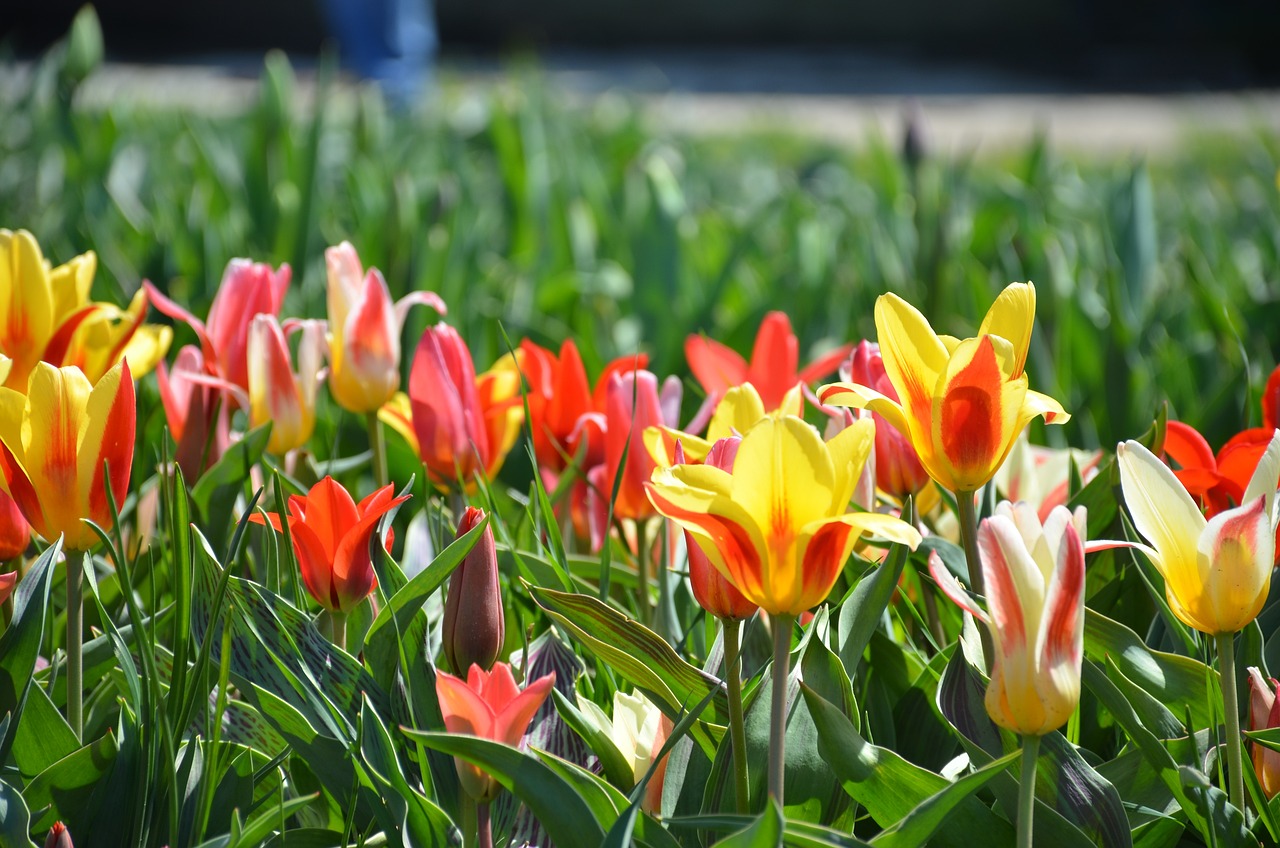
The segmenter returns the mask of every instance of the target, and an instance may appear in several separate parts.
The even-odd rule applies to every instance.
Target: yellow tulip
[[[750,383],[745,383],[728,390],[717,405],[709,423],[705,438],[664,425],[646,427],[643,437],[646,450],[658,466],[669,466],[675,464],[675,446],[678,441],[687,460],[701,462],[716,442],[734,435],[744,433],[767,415],[779,416],[783,415],[802,416],[803,404],[800,384],[785,393],[779,409],[767,410],[758,390]]]
[[[1280,471],[1280,431],[1275,432],[1246,489],[1241,505],[1206,519],[1169,467],[1136,440],[1119,444],[1117,454],[1124,499],[1135,526],[1151,546],[1138,545],[1164,577],[1167,600],[1174,614],[1185,624],[1209,635],[1236,633],[1257,617],[1268,595],[1275,554],[1276,511],[1275,498]]]
[[[772,615],[796,615],[824,601],[859,537],[865,533],[915,548],[921,540],[917,529],[899,519],[875,513],[848,513],[847,507],[874,441],[874,426],[870,419],[858,421],[825,444],[815,428],[795,416],[761,418],[743,437],[731,472],[709,465],[680,465],[656,470],[647,491],[657,510],[684,528],[722,574],[748,599]]]
[[[1070,419],[1057,400],[1030,390],[1024,368],[1034,320],[1035,290],[1031,283],[1009,285],[991,306],[976,336],[962,340],[936,334],[922,314],[895,294],[884,294],[876,302],[875,319],[885,371],[901,402],[896,401],[869,387],[847,382],[825,385],[818,394],[823,404],[871,409],[909,438],[928,474],[941,485],[956,492],[973,492],[991,479],[1011,450],[1017,436],[1035,416],[1057,425]]]
[[[153,369],[168,350],[172,329],[142,323],[147,310],[147,294],[140,290],[126,311],[107,303],[93,303],[89,299],[97,258],[91,250],[55,268],[45,259],[35,238],[29,232],[0,229],[0,349],[14,361],[5,386],[23,391],[37,363],[44,361],[56,366],[73,365],[80,367],[91,382],[95,382],[114,365],[128,358],[131,372],[136,378]]]

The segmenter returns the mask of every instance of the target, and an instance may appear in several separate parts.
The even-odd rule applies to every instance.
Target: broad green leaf
[[[784,844],[796,848],[870,848],[871,844],[845,833],[811,823],[784,820]],[[750,816],[735,814],[688,816],[668,819],[666,823],[673,830],[692,833],[698,831],[735,832],[750,827],[757,820]]]
[[[29,809],[23,795],[13,786],[0,779],[0,843],[11,848],[35,848],[28,835],[30,820]]]
[[[723,848],[782,848],[784,824],[781,810],[776,800],[770,797],[763,812],[751,825],[729,836],[716,844]]]
[[[1020,752],[1013,752],[961,777],[918,805],[908,815],[873,839],[871,844],[879,848],[923,848],[940,827],[945,826],[951,813],[961,803],[1020,758]]]
[[[0,716],[10,715],[8,731],[0,744],[0,755],[5,758],[14,745],[22,724],[23,706],[28,696],[28,688],[34,685],[33,675],[37,658],[44,640],[47,613],[50,608],[50,599],[53,565],[61,550],[60,538],[36,559],[29,571],[13,592],[13,620],[0,638]]]
[[[849,673],[854,672],[861,662],[863,652],[880,622],[883,613],[892,598],[902,574],[909,552],[905,545],[894,545],[883,563],[866,574],[841,603],[837,631],[839,636],[838,651],[841,660]],[[910,521],[911,511],[909,506],[903,519]]]
[[[23,795],[28,806],[40,812],[39,818],[32,824],[39,830],[46,829],[59,819],[65,822],[73,833],[93,823],[97,805],[90,805],[90,799],[112,770],[119,749],[114,735],[107,734],[63,758],[40,773],[24,788]]]

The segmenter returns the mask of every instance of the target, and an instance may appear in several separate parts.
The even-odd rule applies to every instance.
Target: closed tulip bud
[[[505,626],[494,539],[491,527],[486,525],[480,537],[451,577],[444,611],[443,632],[443,649],[450,667],[460,675],[474,664],[488,671],[497,659],[505,640]],[[486,519],[484,510],[468,506],[458,527],[457,537],[461,538]]]
[[[1274,678],[1264,679],[1258,668],[1251,666],[1248,670],[1250,681],[1250,730],[1257,731],[1280,727],[1280,704],[1277,700],[1280,685]],[[1254,741],[1252,747],[1253,765],[1264,795],[1270,799],[1280,792],[1280,752],[1274,751]]]
[[[57,821],[51,828],[45,842],[45,848],[74,848],[72,840],[66,827],[61,821]]]
[[[30,527],[16,503],[10,496],[0,490],[0,562],[7,562],[21,556],[26,550],[30,542]]]

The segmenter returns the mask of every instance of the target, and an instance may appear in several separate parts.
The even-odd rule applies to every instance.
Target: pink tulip
[[[229,443],[226,409],[219,409],[217,388],[206,383],[207,369],[200,348],[189,345],[180,349],[171,369],[162,362],[157,366],[157,382],[169,430],[177,446],[176,461],[190,481],[194,481],[205,470],[219,459]]]

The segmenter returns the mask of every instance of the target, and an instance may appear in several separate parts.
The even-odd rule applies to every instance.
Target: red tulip
[[[30,526],[15,501],[0,489],[0,563],[13,560],[21,556],[30,544]],[[2,583],[0,583],[0,590],[4,589]],[[0,575],[0,582],[4,576]]]
[[[493,666],[505,641],[505,625],[495,545],[491,526],[486,526],[480,538],[451,576],[444,611],[442,640],[444,653],[451,668],[458,672],[476,665],[485,670]],[[461,538],[482,522],[486,516],[484,510],[468,506],[457,529],[457,538]]]
[[[436,691],[446,728],[449,732],[473,735],[515,747],[519,745],[533,717],[548,696],[555,682],[555,672],[531,682],[523,691],[518,690],[508,664],[497,662],[490,673],[473,664],[465,681],[440,670],[436,675]],[[482,803],[492,800],[499,788],[497,782],[475,766],[455,757],[455,763],[462,786],[471,798]]]
[[[656,464],[646,447],[643,438],[645,429],[675,422],[664,420],[664,403],[659,395],[657,378],[650,371],[639,370],[611,377],[608,384],[605,405],[604,463],[591,470],[589,476],[598,496],[606,506],[616,486],[617,494],[612,511],[616,518],[641,520],[658,514],[649,500],[644,487],[653,474]]]
[[[314,599],[328,611],[347,613],[374,590],[376,581],[369,553],[370,541],[382,516],[409,496],[394,497],[392,485],[380,488],[357,505],[344,487],[328,476],[311,488],[306,497],[295,495],[289,497],[289,529],[305,586]],[[281,528],[278,515],[254,513],[249,519],[260,524],[268,523],[279,532]]]

